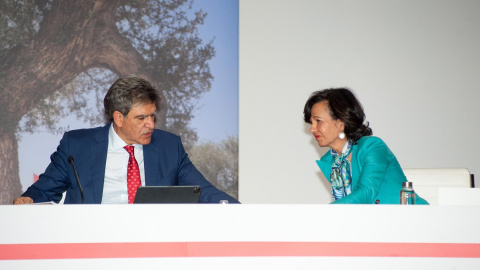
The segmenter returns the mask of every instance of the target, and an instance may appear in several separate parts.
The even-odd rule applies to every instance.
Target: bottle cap
[[[408,188],[412,189],[413,187],[413,183],[411,182],[403,182],[402,185],[403,188]]]

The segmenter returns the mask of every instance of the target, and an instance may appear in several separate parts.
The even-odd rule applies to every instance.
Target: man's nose
[[[145,123],[145,127],[152,128],[154,128],[154,116],[148,116],[147,118],[146,116]]]

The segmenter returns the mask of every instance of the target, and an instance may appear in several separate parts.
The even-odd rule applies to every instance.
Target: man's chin
[[[144,139],[140,141],[140,144],[144,145],[148,145],[151,141],[151,138],[147,138],[149,139]]]

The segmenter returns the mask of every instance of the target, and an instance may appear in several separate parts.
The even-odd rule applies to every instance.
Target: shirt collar
[[[344,146],[342,148],[342,152],[341,154],[343,154],[347,152],[353,145],[353,141],[349,140],[347,140],[344,144]],[[330,150],[330,154],[333,156],[338,155],[341,153],[338,153],[334,150],[331,148]]]
[[[117,150],[122,149],[127,145],[118,135],[114,129],[113,125],[115,124],[111,123],[109,131],[108,140],[108,149],[112,151],[116,151]],[[143,145],[139,144],[133,144],[137,150],[143,150]]]

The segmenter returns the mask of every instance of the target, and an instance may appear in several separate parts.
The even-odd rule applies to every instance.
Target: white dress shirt
[[[127,176],[127,171],[129,156],[129,154],[123,147],[127,145],[117,134],[114,129],[112,124],[109,131],[108,140],[108,146],[106,163],[104,184],[102,200],[102,204],[128,204]],[[142,186],[145,186],[144,157],[143,154],[143,145],[138,144],[134,144],[134,154],[139,167]]]

